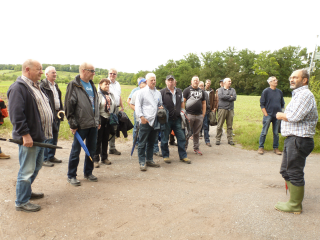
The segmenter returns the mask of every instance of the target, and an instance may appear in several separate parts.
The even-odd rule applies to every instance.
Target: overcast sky
[[[234,47],[238,50],[247,48],[258,53],[265,50],[276,50],[289,45],[295,46],[308,47],[313,50],[316,43],[316,36],[320,35],[319,0],[310,0],[298,1],[294,0],[242,1],[236,0],[228,1],[202,0],[184,1],[168,0],[155,1],[149,0],[119,0],[107,1],[57,0],[53,1],[39,0],[7,1],[1,1],[0,58],[0,64],[21,64],[28,58],[36,59],[42,63],[73,64],[78,65],[85,61],[90,62],[96,67],[107,69],[113,67],[122,72],[137,72],[141,70],[153,70],[170,59],[178,60],[188,53],[194,53],[222,51],[229,47]]]

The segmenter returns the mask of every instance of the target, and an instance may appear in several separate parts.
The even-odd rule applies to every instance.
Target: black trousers
[[[99,130],[98,129],[97,144],[95,154],[93,160],[95,162],[99,162],[99,155],[101,155],[101,161],[108,159],[108,146],[110,131],[111,127],[112,127],[109,123],[109,119],[105,118],[101,116],[101,126]]]
[[[286,181],[290,181],[293,185],[298,186],[305,186],[304,175],[304,169],[306,161],[306,157],[311,153],[314,148],[314,142],[313,138],[306,138],[294,136],[290,136],[285,139],[284,145],[283,158],[280,170],[280,173]]]

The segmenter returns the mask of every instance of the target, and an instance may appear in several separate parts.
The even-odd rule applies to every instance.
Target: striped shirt
[[[44,132],[46,138],[49,139],[53,137],[52,132],[53,117],[51,108],[48,99],[42,91],[40,90],[39,83],[35,83],[31,80],[24,76],[20,77],[26,82],[33,92],[37,105],[40,115],[41,122],[42,124],[42,128]]]
[[[150,86],[147,86],[142,89],[138,91],[137,90],[137,94],[135,102],[135,109],[136,115],[139,119],[140,124],[141,122],[140,116],[141,118],[142,116],[147,120],[148,120],[150,126],[153,127],[154,123],[157,113],[158,109],[162,104],[162,97],[160,92],[154,88],[153,90],[148,87]]]
[[[52,84],[48,79],[49,86],[51,90],[53,93],[55,106],[55,110],[58,111],[60,108],[60,104],[59,95],[54,83]]]
[[[318,115],[317,108],[314,96],[309,89],[307,85],[295,89],[292,93],[292,99],[288,105],[284,113],[285,113],[288,120],[288,122],[282,120],[281,127],[281,134],[284,136],[295,136],[313,138],[315,133],[315,129],[318,119]]]

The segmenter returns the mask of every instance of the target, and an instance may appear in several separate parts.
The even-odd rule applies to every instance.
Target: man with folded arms
[[[16,189],[16,194],[17,198],[15,202],[16,211],[35,212],[40,210],[41,206],[29,202],[30,199],[36,199],[45,197],[43,193],[37,193],[33,192],[31,186],[43,164],[44,152],[44,148],[36,146],[33,146],[33,142],[43,142],[47,139],[52,138],[52,129],[53,117],[49,102],[47,98],[40,88],[39,81],[43,73],[41,64],[35,60],[29,59],[22,64],[22,76],[17,78],[17,79],[10,87],[7,93],[9,104],[10,119],[13,126],[13,132],[12,130],[13,139],[23,139],[23,145],[19,145],[19,161],[20,167],[17,180]]]

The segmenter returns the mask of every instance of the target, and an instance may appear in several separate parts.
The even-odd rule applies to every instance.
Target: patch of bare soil
[[[279,173],[281,158],[270,151],[261,156],[255,151],[242,150],[240,145],[228,146],[225,134],[219,147],[215,145],[215,128],[210,129],[212,148],[206,146],[202,138],[200,148],[204,155],[198,156],[193,153],[191,140],[188,151],[188,157],[192,160],[192,164],[180,163],[176,147],[170,146],[172,164],[166,164],[160,157],[154,157],[155,161],[161,164],[161,168],[150,168],[145,172],[140,172],[136,150],[131,159],[130,154],[132,141],[116,141],[117,149],[123,153],[119,156],[110,155],[111,165],[94,169],[94,174],[99,178],[99,182],[90,182],[83,178],[83,165],[84,155],[82,151],[78,171],[78,178],[83,184],[79,187],[71,186],[67,181],[68,160],[72,141],[59,141],[58,145],[63,146],[63,150],[57,150],[56,157],[64,161],[60,164],[55,164],[53,168],[43,167],[33,185],[33,191],[45,193],[45,198],[33,202],[41,205],[41,211],[34,213],[17,212],[14,208],[16,179],[19,167],[18,154],[18,146],[11,143],[1,142],[2,151],[12,156],[10,160],[0,160],[0,239],[135,239],[319,239],[320,214],[319,171],[320,163],[318,154],[312,154],[308,157],[305,171],[306,189],[302,215],[285,214],[274,210],[274,205],[279,201],[287,201],[289,196],[285,194],[284,182]]]

